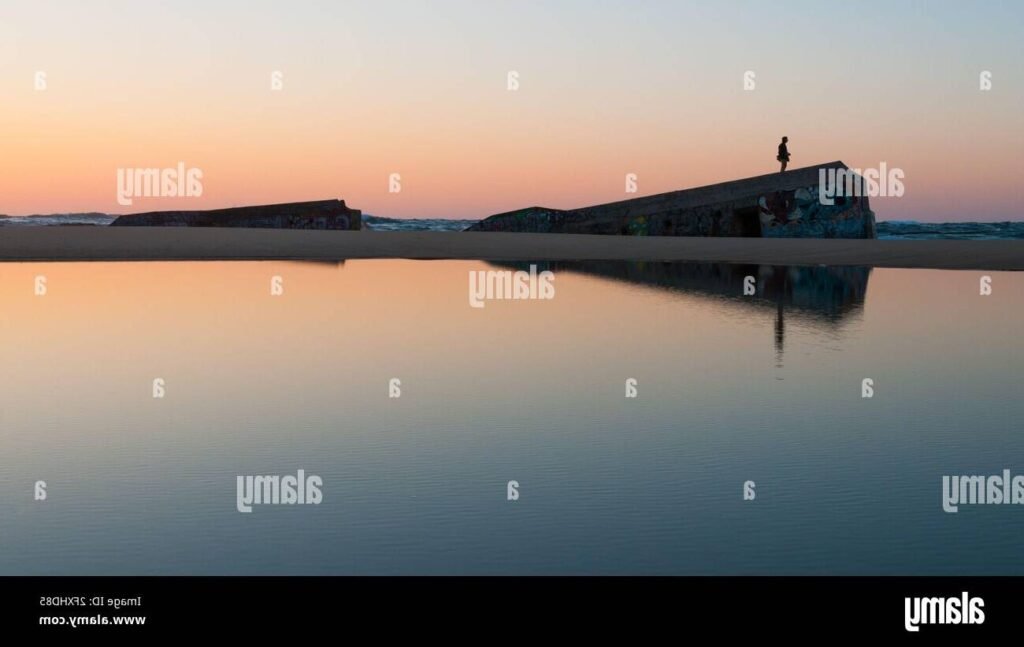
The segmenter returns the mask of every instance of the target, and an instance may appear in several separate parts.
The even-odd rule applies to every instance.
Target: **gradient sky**
[[[413,1],[321,2],[3,0],[0,6],[0,214],[96,211],[123,213],[168,208],[194,209],[337,197],[367,213],[386,216],[474,218],[533,204],[565,208],[625,198],[625,173],[637,173],[640,194],[656,193],[774,171],[777,139],[789,135],[793,168],[842,158],[851,167],[897,166],[905,172],[905,197],[872,201],[880,220],[1020,220],[1024,139],[1024,2],[778,2]],[[117,168],[174,166],[180,161],[204,171],[202,198],[138,198],[130,208],[116,202]],[[992,71],[992,91],[979,91],[979,73]],[[275,69],[283,73],[283,91],[271,91],[270,76]],[[401,173],[402,192],[388,193],[390,173]],[[756,90],[743,91],[743,73],[756,73]],[[519,72],[519,91],[505,87],[509,70]],[[46,91],[33,88],[36,71],[46,72]]]

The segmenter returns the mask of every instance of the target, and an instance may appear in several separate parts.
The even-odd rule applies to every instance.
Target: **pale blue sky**
[[[238,1],[108,2],[2,0],[0,8],[0,135],[8,151],[0,165],[1,213],[115,209],[107,167],[173,163],[184,158],[209,170],[208,206],[334,195],[380,215],[476,217],[534,202],[566,207],[620,197],[623,173],[638,173],[642,193],[654,193],[770,171],[779,136],[790,135],[794,167],[841,158],[855,168],[887,164],[905,169],[907,194],[875,204],[882,219],[1018,219],[1024,135],[1024,2],[684,2],[381,0],[369,2]],[[385,176],[401,171],[408,187],[400,197],[387,195]],[[285,93],[267,92],[269,71],[284,71]],[[505,88],[508,70],[518,71],[522,87],[514,94]],[[46,71],[48,92],[33,92],[32,75]],[[741,77],[747,69],[756,73],[756,90],[744,92]],[[979,91],[980,71],[992,71],[993,90]]]

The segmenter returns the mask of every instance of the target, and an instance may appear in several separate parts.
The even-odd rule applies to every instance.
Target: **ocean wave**
[[[101,226],[110,224],[117,216],[100,213],[71,213],[69,214],[60,214],[17,216],[0,215],[0,227],[11,226],[50,226],[73,225],[90,225]]]
[[[375,231],[461,231],[479,221],[475,220],[444,219],[440,218],[434,219],[397,219],[363,214],[362,221],[364,229]]]
[[[957,239],[980,240],[1003,239],[1024,239],[1024,221],[984,222],[925,223],[914,221],[883,221],[876,224],[878,239],[914,239],[918,240],[937,239]]]

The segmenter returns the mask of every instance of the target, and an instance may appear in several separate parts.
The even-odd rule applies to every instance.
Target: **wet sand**
[[[556,234],[459,232],[424,232],[323,231],[219,228],[62,226],[54,227],[0,227],[0,261],[239,260],[297,260],[330,261],[365,258],[516,260],[606,260],[693,261],[788,265],[864,265],[880,267],[993,270],[1024,270],[1024,240],[961,241],[955,240],[852,240],[638,237]]]

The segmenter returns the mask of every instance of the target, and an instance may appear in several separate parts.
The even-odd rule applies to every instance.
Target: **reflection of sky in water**
[[[478,262],[351,261],[340,265],[295,263],[0,264],[0,327],[4,367],[0,377],[0,573],[181,574],[218,573],[1024,573],[1016,542],[1024,522],[1014,506],[965,506],[954,516],[941,511],[942,474],[1024,472],[1017,422],[1024,414],[1019,381],[1024,276],[995,272],[993,296],[978,296],[978,272],[563,262],[549,264],[557,275],[554,301],[467,303],[468,270],[502,268]],[[246,516],[235,512],[235,475],[293,473],[300,468],[324,477],[324,503],[319,506],[263,506]],[[519,502],[505,502],[505,483],[512,478],[523,484]],[[758,295],[740,297],[746,274],[760,277]],[[30,500],[37,478],[50,486],[46,503]],[[742,482],[757,481],[757,501],[742,501]],[[48,295],[32,295],[33,277],[47,275]],[[167,398],[150,397],[154,377],[166,379]],[[401,378],[402,398],[387,399],[387,380]],[[639,399],[624,399],[624,380],[639,381]],[[864,376],[875,380],[875,398],[859,398]],[[274,274],[284,278],[285,295],[269,296]]]

